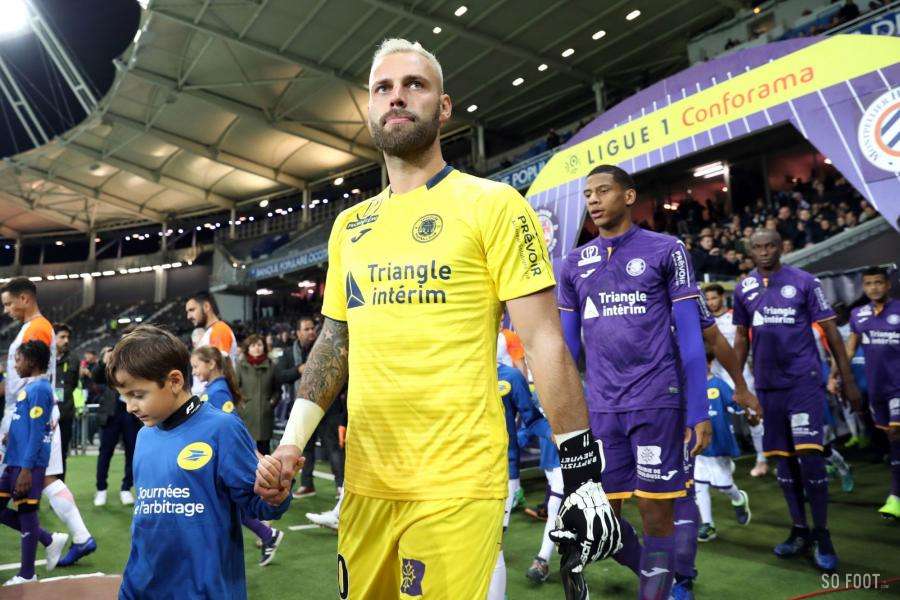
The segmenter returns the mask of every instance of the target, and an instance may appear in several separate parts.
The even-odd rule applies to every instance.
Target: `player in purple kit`
[[[683,245],[673,237],[643,230],[632,224],[631,209],[637,198],[634,182],[624,170],[608,164],[595,167],[587,176],[585,193],[588,212],[601,233],[597,239],[569,253],[561,268],[559,278],[559,303],[566,340],[576,360],[581,352],[581,329],[585,339],[587,396],[591,428],[603,445],[607,463],[601,480],[620,521],[624,545],[613,557],[640,577],[639,599],[667,599],[673,582],[675,550],[673,500],[686,495],[684,459],[685,427],[693,429],[697,439],[690,454],[695,455],[709,445],[711,429],[707,412],[705,358],[700,322],[700,293],[692,278],[691,266]],[[644,529],[643,550],[631,525],[621,517],[622,500],[636,495]]]
[[[765,412],[764,451],[767,457],[776,457],[778,481],[782,488],[793,524],[789,538],[774,548],[776,556],[789,557],[805,552],[813,544],[815,564],[825,571],[835,570],[838,561],[827,527],[828,480],[823,452],[824,409],[824,390],[822,370],[811,326],[817,321],[823,329],[843,379],[845,397],[857,411],[860,405],[860,394],[856,387],[842,339],[837,329],[835,315],[824,296],[818,280],[803,270],[780,263],[781,238],[775,230],[760,230],[750,237],[750,253],[756,267],[735,290],[733,322],[736,326],[735,349],[743,368],[749,353],[752,330],[753,371],[757,393]],[[814,529],[811,535],[807,523],[803,492],[810,505]]]
[[[900,519],[900,301],[890,298],[890,282],[886,268],[872,267],[863,272],[862,280],[863,290],[870,302],[854,309],[851,314],[850,323],[852,332],[848,340],[847,353],[849,357],[854,356],[860,343],[864,352],[866,377],[868,384],[870,410],[877,427],[886,431],[889,439],[890,447],[891,492],[886,502],[878,511],[886,518]]]

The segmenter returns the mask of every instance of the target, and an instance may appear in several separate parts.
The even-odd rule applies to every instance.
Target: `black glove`
[[[563,556],[561,568],[579,574],[586,564],[609,557],[617,552],[622,546],[622,538],[618,520],[600,484],[600,477],[605,461],[601,442],[595,439],[589,430],[562,443],[559,450],[565,498],[556,520],[556,528],[549,534],[551,539],[559,545],[559,551]]]

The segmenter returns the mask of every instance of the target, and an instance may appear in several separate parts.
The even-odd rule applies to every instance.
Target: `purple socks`
[[[777,479],[782,489],[793,524],[798,527],[808,528],[804,504],[804,494],[799,462],[795,457],[777,457]]]
[[[891,494],[900,497],[900,442],[890,442],[890,459],[891,481]]]
[[[635,531],[629,522],[624,517],[620,516],[618,518],[622,534],[623,547],[617,553],[613,555],[613,559],[620,564],[627,567],[633,571],[635,575],[640,576],[640,568],[642,549]]]
[[[241,519],[241,524],[251,530],[263,543],[267,543],[271,538],[273,532],[271,528],[261,521],[255,518],[246,516],[242,514]]]
[[[657,537],[645,535],[643,539],[644,545],[640,563],[640,573],[639,596],[640,600],[668,600],[673,580],[675,536]]]
[[[18,531],[22,531],[19,513],[10,509],[5,509],[0,512],[0,523]],[[52,543],[52,534],[42,529],[39,529],[38,540],[45,547]]]
[[[31,511],[19,514],[19,520],[21,528],[21,564],[19,572],[19,576],[26,579],[31,579],[35,574],[35,562],[40,529],[37,511]]]
[[[675,542],[674,567],[675,574],[680,578],[695,578],[697,574],[695,566],[695,560],[698,549],[697,537],[700,517],[692,490],[686,497],[674,499]]]
[[[803,479],[803,486],[806,492],[806,496],[809,503],[814,527],[821,529],[827,528],[828,481],[826,469],[826,463],[823,455],[817,453],[798,456]]]

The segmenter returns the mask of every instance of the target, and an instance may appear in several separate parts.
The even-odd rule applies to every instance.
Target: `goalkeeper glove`
[[[559,545],[559,551],[563,555],[562,568],[578,574],[586,564],[609,557],[617,552],[622,546],[622,537],[618,520],[600,484],[600,477],[605,461],[601,441],[595,440],[589,429],[562,442],[559,447],[565,498],[556,520],[556,528],[549,534],[551,539]]]

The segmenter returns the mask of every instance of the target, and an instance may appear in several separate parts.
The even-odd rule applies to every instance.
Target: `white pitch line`
[[[0,564],[0,570],[13,570],[13,569],[17,570],[21,567],[21,563],[10,563],[6,564]],[[46,564],[46,560],[41,559],[35,561],[35,566],[42,566]]]
[[[335,477],[333,474],[327,472],[323,472],[316,470],[313,471],[313,476],[319,478],[334,481]]]
[[[301,525],[289,526],[288,529],[292,531],[299,531],[303,530],[316,529],[321,528],[317,525],[310,524],[306,525]]]

